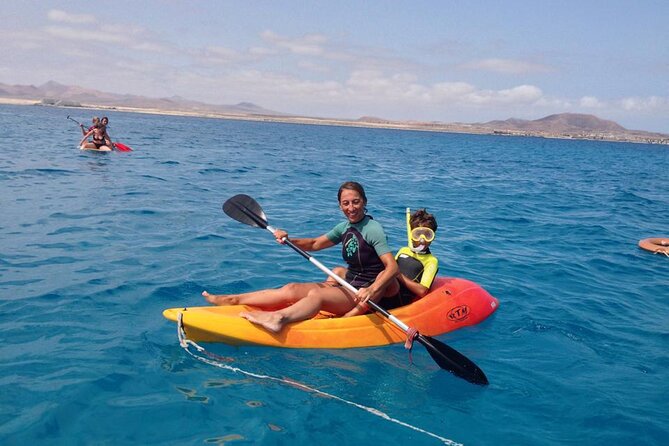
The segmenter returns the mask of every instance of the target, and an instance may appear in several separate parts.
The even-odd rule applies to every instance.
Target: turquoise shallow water
[[[666,444],[669,439],[667,404],[669,397],[669,258],[638,249],[638,239],[669,234],[669,148],[658,146],[309,126],[111,113],[111,136],[135,148],[134,153],[81,153],[75,146],[80,134],[67,115],[88,122],[90,114],[82,110],[0,106],[0,439],[3,444],[341,444],[440,444],[440,440],[346,403],[367,407],[456,443],[476,445]],[[412,366],[402,346],[347,350],[294,350],[206,345],[230,367],[257,374],[293,380],[342,399],[329,398],[301,388],[196,361],[177,345],[175,326],[160,316],[165,307],[204,304],[200,291],[236,292],[280,285],[289,280],[319,280],[323,274],[287,248],[277,245],[265,231],[249,228],[225,217],[220,204],[235,193],[248,193],[260,202],[272,223],[298,236],[322,234],[342,218],[335,201],[338,184],[352,178],[366,185],[370,213],[383,224],[394,248],[404,243],[404,208],[426,207],[437,215],[441,227],[433,251],[440,257],[442,274],[475,280],[500,300],[501,308],[483,324],[438,337],[476,362],[489,375],[490,387],[473,386],[439,369],[421,346],[414,347]],[[316,254],[324,264],[334,266],[340,261],[337,249]]]

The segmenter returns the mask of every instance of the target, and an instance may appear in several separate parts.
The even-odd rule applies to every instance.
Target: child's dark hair
[[[412,228],[421,227],[427,227],[431,229],[436,232],[438,227],[436,219],[432,214],[428,213],[426,209],[423,208],[415,211],[410,218],[410,224]]]

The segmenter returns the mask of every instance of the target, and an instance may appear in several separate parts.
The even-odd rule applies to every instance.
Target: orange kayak
[[[278,333],[271,333],[239,316],[240,312],[254,310],[250,306],[237,305],[233,306],[215,306],[172,308],[164,310],[163,317],[176,322],[181,312],[184,330],[187,338],[196,342],[220,342],[232,345],[259,345],[292,348],[346,348],[379,346],[406,341],[406,334],[383,317],[374,313],[346,318],[332,317],[321,314],[312,319],[291,324]],[[434,282],[430,292],[424,297],[406,306],[390,310],[397,318],[426,336],[436,336],[483,321],[497,309],[499,301],[477,284],[466,279],[438,277]]]

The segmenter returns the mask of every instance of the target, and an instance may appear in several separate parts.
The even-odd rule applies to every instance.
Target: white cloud
[[[550,68],[544,65],[525,61],[508,59],[491,58],[471,62],[461,65],[461,68],[473,70],[480,70],[506,74],[519,74],[540,73],[550,71]]]
[[[47,38],[51,40],[51,44],[53,38],[60,39],[82,43],[82,42],[90,46],[94,43],[103,43],[105,49],[114,49],[115,44],[123,48],[145,52],[162,53],[171,53],[172,49],[156,41],[146,37],[143,29],[136,27],[122,27],[118,25],[109,24],[105,24],[95,29],[56,25],[46,26],[43,30]],[[125,29],[123,33],[116,32],[121,28]]]
[[[664,110],[669,112],[669,98],[655,96],[645,97],[646,98],[638,97],[630,97],[620,100],[620,105],[624,110],[629,111],[646,112]]]
[[[463,97],[474,92],[475,92],[476,88],[472,85],[468,83],[464,82],[441,82],[433,85],[433,90],[438,98],[449,99],[453,99]]]
[[[327,65],[305,60],[297,62],[297,66],[301,69],[316,73],[327,73],[331,71]]]
[[[234,50],[226,47],[218,46],[210,46],[205,49],[204,54],[207,58],[210,58],[226,62],[235,60],[239,58],[239,54]]]
[[[499,97],[503,99],[504,102],[512,102],[527,103],[539,100],[544,95],[541,89],[532,85],[522,85],[510,89],[500,90],[499,93]]]
[[[467,103],[479,106],[498,105],[503,104],[508,105],[531,104],[541,99],[542,93],[540,89],[536,87],[527,85],[523,85],[509,89],[497,90],[476,90],[462,97],[461,102]]]
[[[547,102],[540,88],[530,85],[522,85],[507,89],[497,90],[479,89],[472,84],[461,82],[426,84],[420,83],[414,75],[405,73],[390,75],[374,70],[359,70],[352,72],[344,84],[336,81],[306,81],[297,77],[273,75],[256,70],[247,71],[243,83],[253,85],[256,92],[261,91],[269,92],[274,99],[279,101],[289,99],[284,94],[289,93],[292,103],[302,102],[323,103],[323,107],[333,107],[354,104],[366,104],[371,107],[391,109],[400,109],[404,107],[430,107],[457,106],[475,109],[485,109],[489,107],[516,107],[540,105]],[[231,87],[230,82],[240,82],[238,77],[233,81],[229,77],[225,84]]]
[[[579,101],[579,105],[584,108],[591,108],[596,109],[605,107],[605,104],[602,102],[597,98],[593,96],[583,96]]]
[[[264,47],[261,47],[256,46],[249,48],[248,52],[252,55],[261,56],[267,56],[276,54],[275,50]]]
[[[59,22],[75,24],[90,24],[96,22],[95,16],[88,14],[73,14],[60,10],[50,10],[47,15],[48,19],[52,21]]]
[[[127,38],[120,34],[115,34],[101,33],[97,30],[93,29],[82,29],[60,26],[48,26],[43,29],[46,33],[53,37],[69,40],[95,42],[118,43],[127,42]]]
[[[292,53],[300,55],[316,56],[321,55],[325,52],[323,45],[327,42],[327,38],[320,34],[307,34],[300,38],[290,38],[279,35],[273,31],[267,30],[260,34],[263,40],[276,46],[287,50]]]

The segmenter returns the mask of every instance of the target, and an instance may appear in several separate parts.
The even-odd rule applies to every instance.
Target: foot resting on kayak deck
[[[261,326],[270,332],[277,333],[282,329],[287,319],[279,312],[254,311],[252,312],[243,312],[238,315],[243,318],[244,318],[253,323]]]
[[[239,303],[237,297],[234,295],[221,295],[211,294],[204,290],[201,294],[208,302],[212,304],[221,306],[228,305],[236,305]]]

